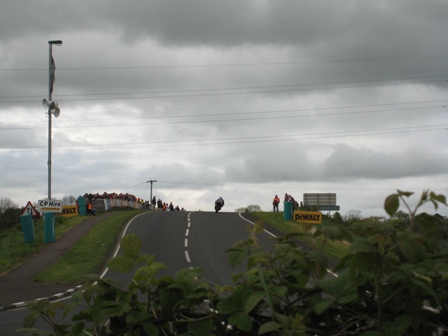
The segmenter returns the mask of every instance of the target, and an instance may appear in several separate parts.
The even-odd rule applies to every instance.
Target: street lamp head
[[[64,43],[60,40],[51,40],[53,41],[48,41],[49,44],[54,45],[61,45]]]

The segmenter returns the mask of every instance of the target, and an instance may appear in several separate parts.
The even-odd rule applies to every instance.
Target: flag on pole
[[[54,93],[53,92],[53,85],[55,81],[55,65],[53,57],[51,57],[50,75],[50,84],[51,82],[50,90],[50,94]]]

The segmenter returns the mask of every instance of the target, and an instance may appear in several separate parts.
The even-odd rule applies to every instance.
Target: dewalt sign
[[[294,220],[298,222],[304,223],[315,224],[320,224],[322,221],[322,213],[317,211],[294,211]]]

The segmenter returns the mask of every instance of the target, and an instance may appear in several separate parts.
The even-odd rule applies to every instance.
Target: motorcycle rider
[[[215,202],[215,204],[219,204],[221,208],[224,206],[224,201],[222,197],[220,196]]]

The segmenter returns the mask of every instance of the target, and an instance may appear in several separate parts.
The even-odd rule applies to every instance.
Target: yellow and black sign
[[[74,216],[78,216],[78,209],[76,205],[72,205],[74,206],[63,206],[62,209],[62,216],[67,217]]]
[[[294,220],[298,222],[313,224],[320,224],[322,221],[322,213],[317,211],[294,211]]]

